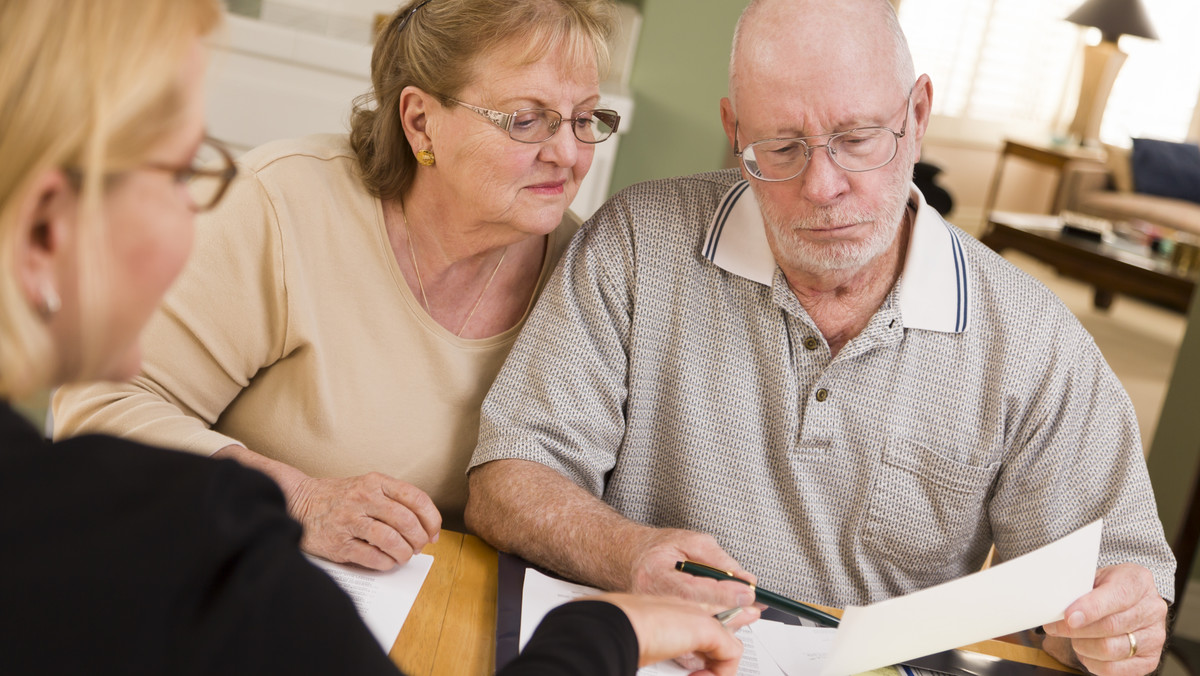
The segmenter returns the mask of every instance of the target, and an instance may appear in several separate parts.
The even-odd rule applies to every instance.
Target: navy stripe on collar
[[[731,210],[740,197],[749,187],[748,181],[743,180],[735,184],[726,194],[719,205],[702,254],[710,261],[714,258],[717,246]]]

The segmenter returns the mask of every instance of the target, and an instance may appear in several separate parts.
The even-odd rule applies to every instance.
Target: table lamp
[[[1157,40],[1158,36],[1151,24],[1140,0],[1087,0],[1067,17],[1067,21],[1084,26],[1099,28],[1103,37],[1097,45],[1085,45],[1082,82],[1075,116],[1068,129],[1069,135],[1079,139],[1081,145],[1098,145],[1100,125],[1111,89],[1127,55],[1120,50],[1117,43],[1122,34]]]

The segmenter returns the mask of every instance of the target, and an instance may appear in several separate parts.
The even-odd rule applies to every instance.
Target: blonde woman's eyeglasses
[[[149,162],[135,167],[106,174],[106,183],[132,171],[159,171],[171,173],[174,184],[186,187],[190,198],[190,208],[195,212],[203,212],[213,209],[221,200],[238,172],[233,157],[223,144],[206,136],[200,143],[192,160],[186,165],[181,166],[155,162]],[[63,170],[77,188],[82,185],[84,171],[75,167],[68,167]]]
[[[191,197],[193,212],[204,212],[213,209],[225,195],[229,186],[237,174],[237,167],[231,154],[223,144],[209,137],[204,137],[192,161],[186,166],[173,166],[160,163],[147,163],[140,168],[145,169],[170,172],[175,183],[186,186]]]

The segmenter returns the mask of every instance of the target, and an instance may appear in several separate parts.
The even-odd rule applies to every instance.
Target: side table
[[[1017,157],[1039,165],[1054,168],[1058,173],[1054,203],[1051,211],[1056,213],[1061,202],[1061,182],[1063,169],[1070,162],[1083,161],[1101,164],[1105,161],[1105,151],[1081,147],[1056,146],[1006,138],[988,192],[984,206],[984,217],[988,218],[994,207],[1008,157]]]

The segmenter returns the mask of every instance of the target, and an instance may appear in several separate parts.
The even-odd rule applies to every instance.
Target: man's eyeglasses
[[[183,167],[154,163],[143,164],[142,169],[165,171],[172,173],[175,183],[186,186],[191,197],[193,212],[203,212],[213,209],[221,200],[237,173],[237,167],[231,154],[220,142],[206,136],[202,141],[192,162]]]
[[[476,112],[507,132],[513,140],[524,143],[539,143],[550,139],[558,130],[563,120],[562,114],[554,110],[534,108],[516,110],[512,113],[505,113],[476,106],[447,97],[449,101]],[[615,110],[596,109],[575,113],[571,119],[571,129],[577,139],[582,143],[595,144],[606,140],[616,132],[620,121],[620,116]]]
[[[739,151],[737,147],[737,128],[735,124],[735,154],[751,176],[759,180],[770,182],[786,181],[799,176],[807,166],[815,149],[825,148],[831,159],[838,167],[851,172],[864,172],[880,168],[890,163],[898,152],[899,139],[905,137],[912,93],[911,89],[906,101],[904,122],[899,132],[882,126],[865,127],[827,134],[804,137],[768,139],[754,142]],[[826,138],[826,143],[814,145],[809,141]]]

